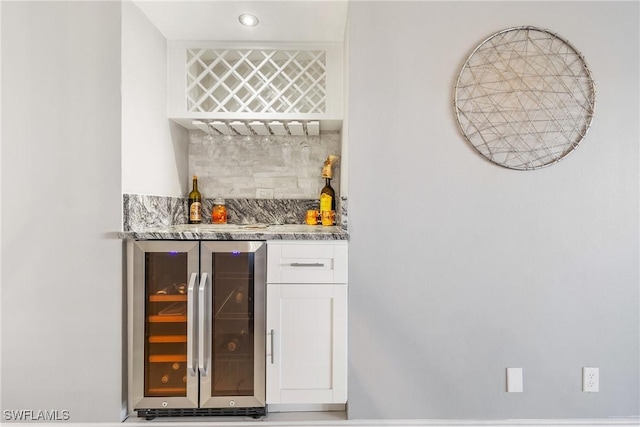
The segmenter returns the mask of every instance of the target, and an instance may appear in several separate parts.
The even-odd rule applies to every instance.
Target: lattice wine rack
[[[190,120],[199,123],[221,122],[227,124],[260,120],[298,121],[306,126],[307,121],[340,120],[342,99],[342,49],[334,46],[315,46],[311,48],[260,48],[207,46],[180,42],[169,46],[169,102],[170,118],[183,119],[181,125]]]
[[[326,57],[324,51],[232,50],[187,49],[187,83],[186,94],[188,111],[211,112],[290,113],[324,113],[326,96]]]

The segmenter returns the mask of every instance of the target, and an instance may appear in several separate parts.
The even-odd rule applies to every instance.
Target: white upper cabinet
[[[315,44],[262,44],[254,46],[246,44],[220,44],[208,42],[169,41],[168,46],[168,117],[189,129],[212,127],[220,133],[231,132],[260,134],[264,132],[291,134],[316,134],[320,130],[336,130],[341,128],[343,113],[343,48],[341,43]]]

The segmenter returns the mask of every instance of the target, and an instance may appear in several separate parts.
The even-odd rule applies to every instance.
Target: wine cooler
[[[162,416],[247,415],[257,417],[265,414],[265,320],[266,242],[220,241],[140,241],[129,243],[129,261],[133,265],[129,297],[130,337],[129,391],[131,408],[141,417],[151,418]]]

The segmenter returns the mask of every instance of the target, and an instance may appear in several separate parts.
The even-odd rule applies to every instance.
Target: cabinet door
[[[280,404],[326,404],[346,402],[347,324],[347,286],[343,284],[267,284],[267,403]]]
[[[195,290],[198,279],[198,242],[146,241],[131,243],[129,247],[132,258],[132,284],[130,298],[131,308],[131,359],[130,372],[132,376],[130,387],[132,409],[153,408],[193,408],[198,406],[198,382],[195,352]]]
[[[204,408],[228,408],[265,407],[265,347],[264,343],[265,317],[266,247],[265,242],[223,241],[201,242],[201,273],[204,278],[199,289],[200,321],[199,327],[200,395],[200,405]]]

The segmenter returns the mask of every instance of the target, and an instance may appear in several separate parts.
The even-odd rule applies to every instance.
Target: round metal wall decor
[[[528,26],[505,29],[491,36],[479,45],[467,59],[457,79],[455,90],[454,105],[458,124],[464,136],[474,149],[492,162],[507,168],[519,170],[532,170],[556,163],[575,149],[585,136],[591,125],[595,109],[595,86],[589,69],[580,53],[565,40],[547,30]]]

